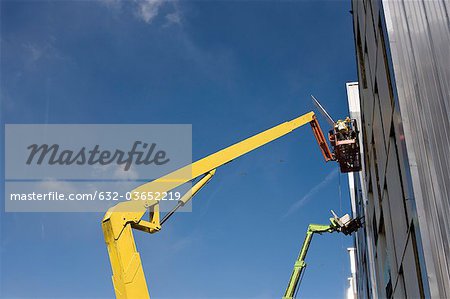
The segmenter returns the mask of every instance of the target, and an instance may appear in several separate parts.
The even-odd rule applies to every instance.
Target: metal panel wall
[[[396,97],[400,110],[412,179],[414,197],[417,209],[418,219],[429,283],[431,296],[437,298],[450,298],[450,157],[450,37],[449,2],[444,0],[388,1],[382,2],[387,31],[387,38],[391,54],[393,75],[396,86]]]
[[[363,171],[353,179],[360,185],[362,201],[356,201],[357,216],[365,216],[365,233],[358,233],[355,239],[359,268],[357,283],[360,297],[419,297],[450,298],[449,284],[450,234],[450,55],[450,6],[447,0],[352,0],[352,6],[359,81],[361,139],[364,149]]]

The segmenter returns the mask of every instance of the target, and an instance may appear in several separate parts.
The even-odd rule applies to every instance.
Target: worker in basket
[[[334,128],[336,136],[338,141],[344,140],[355,139],[354,132],[351,128],[351,119],[348,117],[343,120],[338,120],[335,124]]]

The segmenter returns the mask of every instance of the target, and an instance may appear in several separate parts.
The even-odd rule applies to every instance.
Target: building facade
[[[365,226],[355,236],[357,264],[356,281],[358,298],[450,298],[450,19],[450,3],[446,0],[352,0],[352,8],[357,66],[359,83],[348,83],[347,88],[351,117],[357,119],[360,129],[363,168],[361,172],[349,176],[353,215],[364,218]]]

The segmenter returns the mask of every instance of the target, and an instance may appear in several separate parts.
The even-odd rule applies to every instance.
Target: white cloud
[[[133,169],[125,170],[125,166],[119,165],[118,164],[116,168],[114,171],[114,178],[120,179],[123,180],[135,180],[139,178],[139,174]]]
[[[178,10],[175,11],[166,15],[167,25],[176,24],[181,24],[181,19],[180,14]]]
[[[115,164],[99,165],[96,164],[92,166],[92,170],[93,174],[92,177],[97,177],[104,178],[106,173],[108,176],[112,174],[111,178],[113,179],[124,180],[135,180],[139,179],[139,174],[135,169],[131,168],[127,170],[124,169],[126,165],[117,165]]]
[[[38,46],[31,44],[30,44],[25,45],[25,46],[29,52],[30,56],[29,56],[31,61],[34,62],[40,59],[42,56],[44,52],[45,48],[39,48]]]
[[[42,42],[41,44],[29,43],[22,45],[25,49],[26,57],[25,62],[27,66],[32,66],[37,62],[43,59],[45,59],[52,55],[56,55],[56,51],[51,42]]]
[[[330,173],[319,183],[310,189],[303,197],[293,204],[291,206],[287,212],[282,218],[285,218],[290,215],[303,206],[308,203],[311,198],[317,193],[321,190],[332,180],[338,175],[338,169],[336,169]]]
[[[149,24],[153,22],[160,14],[163,14],[162,9],[165,4],[170,3],[173,10],[169,12],[164,11],[166,21],[164,27],[169,26],[173,24],[180,25],[181,23],[181,15],[177,0],[133,0],[129,1],[123,0],[98,0],[101,4],[115,12],[121,12],[125,10],[131,10],[134,15],[140,20],[145,22]]]
[[[161,7],[164,2],[164,0],[136,0],[138,5],[137,10],[137,14],[140,19],[147,23],[151,23],[156,16],[158,15],[160,7]]]
[[[23,52],[24,58],[22,59],[25,68],[30,69],[34,68],[39,63],[45,63],[56,60],[63,61],[70,61],[70,58],[66,56],[61,52],[54,45],[56,40],[54,36],[51,35],[46,38],[36,43],[23,43]]]

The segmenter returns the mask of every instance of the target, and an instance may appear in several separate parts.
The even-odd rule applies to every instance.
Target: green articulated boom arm
[[[321,234],[325,232],[331,233],[335,231],[334,230],[331,225],[310,224],[307,231],[306,236],[297,259],[294,266],[289,282],[288,286],[282,299],[291,299],[295,298],[296,291],[297,291],[301,276],[306,266],[305,260],[312,238],[315,233]]]
[[[297,259],[295,262],[293,270],[287,287],[283,299],[292,299],[296,298],[296,294],[303,274],[306,267],[305,259],[314,234],[340,232],[346,235],[348,235],[355,231],[361,226],[361,222],[359,218],[353,219],[347,214],[340,218],[339,219],[332,210],[334,217],[330,219],[331,224],[327,225],[313,224],[309,224],[307,231],[306,236]]]

